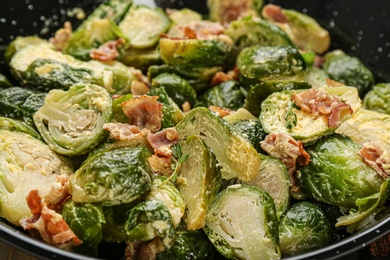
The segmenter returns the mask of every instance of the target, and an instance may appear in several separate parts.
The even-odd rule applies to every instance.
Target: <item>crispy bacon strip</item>
[[[66,44],[71,37],[73,32],[72,31],[72,26],[70,22],[68,21],[64,23],[64,27],[56,31],[54,37],[50,38],[49,41],[55,48],[56,50],[61,51],[63,50]]]
[[[307,165],[310,161],[310,155],[305,151],[301,142],[296,140],[288,134],[282,133],[272,133],[267,135],[265,139],[261,143],[261,148],[265,151],[270,155],[276,158],[281,159],[286,166],[289,173],[292,186],[292,191],[297,191],[300,189],[298,188],[295,174],[296,170],[296,163],[303,165]]]
[[[144,95],[139,97],[130,99],[126,101],[121,104],[123,111],[127,116],[130,120],[130,123],[142,129],[147,128],[153,133],[154,133],[160,130],[162,123],[161,124],[162,116],[162,104],[157,101],[158,96],[150,96]]]
[[[353,113],[351,106],[343,102],[339,97],[333,96],[328,93],[322,88],[312,88],[307,91],[296,93],[292,95],[292,101],[303,111],[317,116],[321,114],[328,116],[328,126],[334,128],[338,126],[342,123],[342,119],[349,115],[352,115]]]
[[[80,245],[82,242],[74,233],[69,227],[61,215],[48,207],[48,203],[40,197],[38,190],[32,190],[28,195],[26,199],[27,203],[33,214],[33,216],[29,218],[23,219],[19,222],[24,229],[37,229],[39,232],[43,240],[48,244],[63,248],[66,247],[66,248]]]
[[[93,49],[91,50],[90,55],[91,59],[102,61],[111,61],[116,59],[119,55],[118,49],[116,49],[125,43],[125,41],[122,37],[118,39],[109,41],[103,44],[97,49]]]
[[[279,23],[288,23],[288,21],[287,17],[283,14],[282,9],[280,6],[272,4],[267,4],[263,7],[262,12],[262,16],[268,20]]]
[[[147,138],[151,146],[154,150],[155,151],[155,155],[160,155],[166,157],[170,157],[172,154],[171,147],[176,144],[178,143],[178,134],[175,128],[171,127],[173,128],[166,128],[154,134],[148,134]]]
[[[364,162],[376,171],[377,171],[380,176],[385,180],[390,176],[390,152],[386,151],[383,150],[378,143],[374,142],[370,142],[364,144],[358,154],[362,158]]]

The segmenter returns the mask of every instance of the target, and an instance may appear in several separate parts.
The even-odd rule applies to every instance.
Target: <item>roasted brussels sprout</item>
[[[188,155],[187,159],[180,168],[178,172],[178,176],[176,184],[186,204],[186,213],[184,220],[188,230],[194,230],[204,228],[207,209],[211,202],[215,197],[218,192],[221,182],[221,176],[220,171],[217,167],[216,157],[205,144],[200,137],[191,134],[182,145],[182,153]]]
[[[338,134],[334,134],[321,139],[305,150],[310,154],[311,159],[308,165],[299,169],[297,174],[299,182],[306,193],[315,200],[342,207],[351,208],[356,208],[356,200],[366,197],[378,192],[383,181],[378,173],[363,162],[362,158],[358,154],[360,147],[348,137]]]
[[[31,190],[36,190],[43,192],[50,188],[56,181],[56,176],[63,174],[69,175],[73,173],[73,167],[71,163],[51,150],[48,145],[26,133],[0,129],[0,216],[18,227],[20,219],[32,216],[30,209],[27,204],[26,198]]]
[[[5,117],[0,117],[0,129],[2,130],[6,130],[18,132],[22,132],[30,135],[35,138],[40,140],[42,139],[39,133],[31,126],[22,121]]]
[[[226,81],[221,83],[214,87],[207,90],[203,93],[199,99],[202,104],[207,107],[211,105],[225,108],[233,110],[236,110],[243,106],[244,100],[244,96],[241,91],[239,82],[232,80]]]
[[[61,209],[61,214],[66,222],[69,226],[72,231],[77,235],[77,237],[83,241],[81,245],[75,248],[76,252],[85,254],[93,256],[97,256],[98,250],[98,244],[103,240],[102,225],[105,221],[102,208],[99,204],[83,203],[76,203],[70,199],[64,203]]]
[[[189,135],[198,135],[214,153],[221,167],[222,178],[226,179],[237,178],[244,181],[249,181],[253,179],[258,172],[260,165],[260,159],[256,150],[234,127],[207,109],[202,107],[199,107],[192,109],[176,127],[181,140],[185,140]]]
[[[198,230],[187,230],[185,225],[180,225],[178,229],[176,229],[176,234],[175,241],[171,248],[160,253],[156,257],[157,260],[165,260],[188,259],[198,259],[211,260],[216,259],[216,251],[214,247],[210,242],[202,229]]]
[[[254,79],[277,78],[277,77],[292,76],[304,71],[306,68],[305,62],[296,48],[291,46],[260,46],[254,45],[246,48],[241,51],[237,58],[237,66],[244,77]]]
[[[144,72],[148,72],[147,71],[150,66],[156,65],[160,65],[162,62],[159,52],[156,47],[151,47],[153,48],[145,49],[122,48],[119,57],[117,57],[117,60],[128,66],[136,68]]]
[[[372,110],[390,115],[390,83],[379,83],[381,84],[377,84],[370,90],[368,92],[364,97],[363,102],[363,107],[367,109]]]
[[[127,236],[130,241],[148,241],[156,237],[160,238],[166,248],[169,249],[173,245],[175,236],[175,231],[172,219],[169,211],[162,201],[156,200],[149,200],[141,202],[130,210],[129,210],[127,219],[124,228]]]
[[[53,47],[48,41],[37,36],[19,36],[14,40],[6,47],[4,55],[5,62],[8,66],[14,54],[21,49],[30,45],[42,44],[49,48],[53,48]]]
[[[119,23],[119,27],[127,37],[130,41],[130,48],[141,49],[149,48],[157,45],[161,34],[166,32],[169,28],[171,24],[171,22],[166,13],[160,8],[151,8],[145,5],[141,5],[133,4],[128,11],[121,22]]]
[[[110,122],[112,118],[112,102],[109,93],[102,87],[95,85],[87,85],[82,84],[72,86],[68,91],[56,90],[51,90],[46,97],[43,105],[33,116],[35,125],[45,141],[49,144],[52,149],[58,153],[69,156],[77,156],[88,153],[107,137],[108,132],[103,129],[103,124]]]
[[[214,245],[218,252],[228,259],[280,259],[281,255],[279,247],[278,226],[274,203],[272,198],[268,193],[264,192],[258,187],[252,185],[237,184],[228,187],[219,193],[207,210],[206,225],[204,229],[209,239]]]
[[[328,74],[330,78],[334,80],[342,83],[348,86],[353,86],[357,88],[361,99],[369,91],[374,84],[374,78],[372,73],[358,58],[350,56],[339,50],[335,50],[328,53],[324,56],[323,70]]]
[[[11,87],[0,91],[0,116],[16,119],[23,121],[29,125],[34,127],[33,117],[34,113],[44,104],[44,100],[47,93],[25,89],[20,87]]]
[[[326,216],[318,206],[310,202],[302,201],[303,202],[298,202],[293,205],[282,218],[279,224],[279,231],[280,247],[283,257],[292,256],[304,253],[327,246],[330,242],[333,231],[329,222]]]
[[[277,132],[282,132],[291,135],[294,139],[302,141],[302,143],[307,144],[311,143],[323,136],[333,133],[341,123],[347,120],[360,108],[361,104],[356,88],[352,87],[331,87],[327,88],[322,88],[323,93],[328,93],[332,96],[338,97],[341,101],[340,106],[344,106],[342,103],[349,105],[353,112],[349,113],[340,113],[339,117],[333,122],[330,116],[325,114],[319,114],[315,116],[314,114],[306,112],[294,103],[291,98],[294,93],[301,93],[314,90],[316,89],[302,90],[293,90],[277,92],[270,95],[262,102],[261,106],[260,121],[266,133]]]
[[[171,26],[167,34],[171,37],[181,36],[182,34],[180,27],[186,26],[192,23],[193,22],[197,22],[202,20],[203,19],[201,14],[195,11],[188,8],[183,8],[181,9],[174,9],[170,10],[167,13],[169,17],[172,22]]]
[[[264,2],[263,0],[246,0],[238,2],[233,0],[208,0],[207,4],[209,11],[210,19],[221,23],[222,24],[228,24],[233,21],[247,15],[255,16],[259,15]]]
[[[8,88],[12,87],[12,85],[8,78],[4,75],[0,73],[0,90],[5,89],[3,88]]]
[[[261,151],[260,145],[260,141],[261,141],[265,138],[265,134],[261,125],[260,121],[256,119],[242,119],[234,122],[232,124],[242,135],[244,137],[255,147],[257,151]]]
[[[149,191],[152,187],[153,173],[147,160],[151,155],[150,151],[145,147],[136,147],[132,148],[127,148],[115,149],[100,153],[87,159],[75,173],[70,177],[70,191],[73,201],[78,202],[100,202],[104,206],[112,206],[120,204],[129,203],[137,199],[142,195]]]

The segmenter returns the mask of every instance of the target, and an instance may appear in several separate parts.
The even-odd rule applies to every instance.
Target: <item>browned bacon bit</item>
[[[289,173],[293,191],[299,190],[297,183],[295,174],[296,170],[296,163],[303,165],[307,165],[310,161],[310,155],[305,151],[301,142],[296,140],[288,134],[282,133],[272,133],[267,135],[265,139],[261,143],[261,148],[265,151],[270,155],[276,158],[281,159],[286,166]]]
[[[182,35],[179,35],[184,38],[189,39],[209,39],[219,35],[224,34],[223,33],[225,29],[221,24],[217,22],[205,21],[194,21],[185,26],[180,26],[178,29],[181,31]]]
[[[221,23],[225,25],[229,24],[232,21],[236,20],[249,14],[251,13],[249,11],[251,8],[252,1],[224,1],[221,3],[224,3],[220,8]]]
[[[104,129],[110,132],[111,137],[115,139],[120,141],[127,140],[134,138],[136,136],[143,135],[141,132],[140,128],[134,125],[119,123],[107,123],[103,125],[103,129]]]
[[[211,86],[215,86],[223,82],[230,81],[228,80],[233,80],[233,79],[232,75],[227,74],[221,71],[219,72],[217,72],[212,79],[210,84]]]
[[[133,80],[131,84],[131,93],[135,96],[137,96],[146,95],[149,91],[150,90],[148,86],[143,82],[137,80]]]
[[[32,217],[20,220],[20,223],[23,228],[28,230],[33,228],[38,230],[43,240],[48,244],[63,248],[68,247],[77,246],[81,244],[82,242],[73,232],[69,227],[63,218],[60,214],[53,210],[48,208],[46,201],[42,199],[37,190],[32,190],[28,195],[26,199],[27,203],[33,214]]]
[[[49,190],[45,191],[42,197],[45,201],[48,207],[49,208],[53,210],[59,210],[62,206],[63,202],[70,196],[69,191],[69,175],[63,174],[56,176],[56,182],[51,186]]]
[[[386,151],[385,151],[380,147],[378,143],[374,142],[370,142],[364,144],[358,154],[362,158],[364,162],[376,171],[378,172],[378,173],[382,178],[386,180],[390,175],[390,152]]]
[[[210,105],[208,108],[210,110],[214,112],[220,117],[222,118],[231,114],[235,112],[235,111],[225,108],[221,107],[215,106]]]
[[[281,23],[287,23],[288,21],[287,17],[283,14],[282,9],[280,6],[272,4],[268,4],[264,6],[262,10],[262,16],[265,18],[274,22]]]
[[[328,78],[325,80],[327,85],[330,87],[332,87],[345,86],[345,84],[338,82],[329,78]]]
[[[126,241],[125,255],[125,259],[128,260],[152,260],[156,259],[156,255],[164,251],[165,247],[160,238],[158,237],[157,237],[150,241],[144,241],[136,242]]]
[[[166,128],[154,134],[148,134],[147,138],[152,148],[154,149],[155,155],[160,155],[165,157],[169,157],[173,154],[172,153],[171,147],[176,144],[178,143],[178,134],[175,128],[171,127],[173,128]]]
[[[71,37],[72,35],[72,26],[70,22],[68,21],[64,23],[64,27],[56,31],[54,37],[50,38],[49,41],[55,48],[56,50],[61,51],[63,50],[66,44]]]
[[[162,157],[160,156],[154,155],[151,157],[149,157],[148,161],[153,171],[154,172],[159,174],[163,176],[169,177],[172,175],[173,171],[172,166],[172,162],[171,157]]]
[[[129,119],[131,124],[137,126],[142,129],[146,128],[147,129],[154,133],[160,130],[162,123],[161,124],[162,116],[162,104],[157,101],[158,96],[150,96],[144,95],[139,97],[133,98],[123,102],[121,105],[124,113],[126,114]]]
[[[90,53],[91,60],[92,59],[102,61],[111,61],[116,59],[119,55],[119,53],[117,48],[125,43],[125,41],[122,37],[118,39],[109,41],[103,44],[97,49],[92,49]]]
[[[328,93],[322,88],[313,88],[306,91],[300,93],[296,93],[292,95],[292,100],[302,111],[318,116],[319,114],[328,115],[328,126],[333,128],[338,126],[347,115],[352,115],[353,111],[351,107],[347,104],[341,101],[341,99]]]

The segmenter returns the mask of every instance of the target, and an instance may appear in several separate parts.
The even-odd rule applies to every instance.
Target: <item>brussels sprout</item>
[[[31,190],[36,190],[43,192],[50,188],[57,181],[56,176],[62,174],[70,175],[73,171],[71,163],[66,159],[61,157],[51,150],[48,145],[37,139],[25,133],[0,129],[0,217],[5,219],[14,225],[19,226],[19,220],[32,216],[31,211],[26,202],[26,198]]]
[[[237,57],[237,66],[244,77],[253,79],[276,78],[274,77],[292,76],[304,71],[306,68],[305,62],[297,49],[291,46],[258,46],[256,45],[243,49]]]
[[[161,34],[166,32],[169,28],[171,24],[170,20],[164,11],[160,8],[151,8],[147,6],[143,5],[139,5],[133,4],[130,9],[126,14],[122,21],[119,23],[119,27],[123,32],[130,40],[130,48],[142,49],[149,48],[157,45],[159,39]]]
[[[231,114],[224,117],[223,119],[228,122],[232,124],[233,124],[238,121],[243,120],[255,120],[259,121],[258,117],[256,117],[250,113],[247,109],[243,108],[239,108],[239,109]]]
[[[350,56],[338,50],[336,50],[326,54],[324,57],[323,70],[328,74],[330,78],[334,80],[342,83],[348,86],[353,86],[357,88],[361,99],[369,91],[374,84],[374,78],[371,72],[358,58]]]
[[[84,161],[80,168],[70,177],[70,191],[73,201],[78,202],[101,202],[103,206],[112,206],[120,204],[129,203],[137,199],[152,188],[153,172],[147,160],[151,155],[150,151],[145,147],[136,147],[132,148],[125,148],[109,150],[95,155]]]
[[[14,54],[10,63],[11,72],[19,82],[23,85],[29,86],[37,90],[48,91],[55,88],[62,89],[68,89],[71,85],[82,83],[99,85],[105,88],[111,93],[116,93],[121,94],[124,92],[130,92],[130,87],[134,76],[126,66],[118,62],[103,63],[93,60],[86,62],[77,60],[71,56],[55,50],[46,44],[38,44],[34,45],[30,45],[20,50]]]
[[[356,143],[361,146],[365,143],[373,141],[377,142],[385,147],[390,150],[390,115],[385,114],[374,111],[368,110],[361,107],[354,116],[340,125],[336,132],[342,134],[349,136]]]
[[[55,151],[60,154],[71,156],[77,156],[88,153],[107,137],[108,132],[103,129],[103,124],[110,122],[112,118],[112,102],[109,93],[102,87],[95,85],[81,85],[73,85],[68,91],[56,90],[51,90],[46,97],[44,104],[33,116],[36,127],[44,139],[50,146]]]
[[[217,72],[222,71],[222,66],[207,67],[177,66],[173,66],[164,64],[159,66],[149,66],[147,74],[150,81],[154,78],[163,73],[168,73],[175,74],[179,76],[188,81],[188,82],[194,89],[198,94],[209,88],[211,80]]]
[[[33,119],[33,114],[44,104],[44,100],[46,96],[46,93],[30,90],[24,88],[18,87],[11,87],[0,91],[0,116],[21,120],[31,126],[34,126]]]
[[[246,47],[255,45],[264,46],[278,46],[293,45],[286,33],[277,26],[265,20],[255,17],[250,16],[234,21],[232,21],[223,33],[230,37],[233,40],[235,45],[238,49],[240,51]]]
[[[218,38],[205,40],[193,39],[179,39],[161,38],[159,42],[159,48],[161,57],[164,62],[170,65],[177,66],[186,66],[203,67],[222,66],[224,63],[232,47],[232,44]]]
[[[152,88],[159,87],[163,86],[171,99],[180,107],[186,102],[189,102],[192,108],[194,106],[197,100],[197,95],[195,91],[189,83],[184,79],[177,75],[169,73],[163,73],[152,79],[151,84]]]
[[[170,213],[172,218],[173,224],[176,228],[180,223],[185,211],[185,201],[179,191],[172,182],[167,179],[166,177],[158,175],[154,177],[153,185],[150,192],[146,198],[146,200],[160,200],[166,206]]]
[[[162,111],[163,115],[162,122],[163,128],[173,127],[175,125],[179,122],[184,118],[184,114],[180,108],[178,106],[169,96],[167,92],[163,86],[159,86],[161,87],[152,87],[148,93],[148,95],[153,96],[157,96],[159,97],[158,101],[163,104],[163,108]]]
[[[179,191],[185,201],[186,207],[186,214],[184,220],[187,226],[187,229],[192,230],[204,228],[207,209],[211,202],[215,198],[221,183],[221,175],[219,170],[216,165],[217,164],[215,156],[201,139],[198,136],[190,135],[182,145],[182,150],[183,154],[188,154],[188,158],[182,165],[178,171],[178,178],[176,184]]]
[[[75,32],[79,30],[83,30],[87,28],[91,22],[101,19],[108,19],[118,24],[123,18],[128,11],[131,6],[132,6],[133,2],[132,0],[110,0],[102,2],[97,8],[96,7],[93,11],[77,28]]]
[[[308,165],[298,170],[297,176],[300,183],[305,192],[311,197],[319,201],[342,207],[351,208],[356,208],[355,204],[357,199],[366,197],[378,192],[383,181],[378,173],[363,162],[362,158],[358,154],[360,147],[349,138],[338,134],[334,134],[321,139],[305,150],[310,154],[311,159]]]
[[[363,103],[363,107],[372,110],[390,115],[390,83],[379,83],[381,84],[376,84],[364,97]]]
[[[63,204],[61,210],[61,214],[71,230],[76,234],[78,238],[82,240],[82,244],[79,246],[74,248],[75,252],[86,254],[93,256],[97,256],[98,250],[98,244],[102,241],[103,237],[102,232],[102,224],[105,223],[105,219],[102,208],[99,204],[83,203],[76,203],[70,199]]]
[[[122,49],[120,55],[117,59],[119,61],[128,66],[133,67],[134,67],[141,70],[142,71],[147,71],[149,67],[154,65],[158,65],[162,63],[159,52],[154,46],[153,48],[145,49],[140,49],[126,48]]]
[[[243,94],[240,89],[240,85],[239,82],[232,80],[229,81],[226,81],[221,83],[214,87],[207,90],[203,93],[199,99],[206,107],[209,107],[210,105],[227,108],[232,110],[236,110],[243,106],[244,98]]]
[[[203,230],[187,230],[185,225],[180,225],[178,229],[176,229],[176,234],[175,241],[171,248],[160,253],[156,257],[157,260],[165,260],[188,259],[198,259],[211,260],[216,259],[216,251],[214,247],[210,242],[205,234]]]
[[[245,100],[244,107],[254,115],[259,117],[261,110],[261,104],[270,94],[284,90],[307,89],[311,88],[311,86],[308,82],[295,80],[269,80],[261,81],[263,80],[252,79],[241,77],[240,81],[243,86],[248,90],[247,96]]]
[[[209,239],[223,256],[229,259],[280,259],[281,255],[279,247],[278,230],[278,223],[275,211],[275,207],[271,196],[257,187],[252,185],[237,184],[228,187],[220,192],[209,207],[207,212],[205,232]]]
[[[283,257],[297,255],[327,246],[330,242],[333,231],[329,222],[326,216],[318,206],[310,202],[302,201],[303,202],[298,202],[293,205],[282,218],[279,224],[279,229],[280,247]]]
[[[306,81],[311,85],[316,88],[323,87],[327,85],[327,84],[326,80],[330,78],[329,77],[327,73],[323,70],[317,67],[311,67],[307,69],[307,71],[301,76],[303,77],[302,79]],[[301,75],[298,75],[298,79],[299,77]]]
[[[0,130],[6,130],[18,132],[22,132],[30,135],[35,138],[40,140],[42,139],[39,133],[31,126],[22,121],[4,117],[0,117]]]
[[[317,116],[312,115],[299,109],[291,99],[293,93],[299,93],[307,90],[285,90],[287,91],[276,92],[270,95],[262,102],[261,106],[260,121],[266,133],[277,132],[282,132],[291,135],[294,139],[302,141],[302,143],[307,144],[311,143],[323,136],[333,133],[338,127],[330,127],[328,124],[328,119],[326,115],[320,114]],[[361,104],[356,88],[355,87],[335,87],[323,88],[330,94],[338,97],[351,107],[354,114],[359,108]],[[349,119],[352,115],[346,114],[339,119],[339,124]]]
[[[169,17],[172,22],[171,26],[167,34],[172,37],[177,37],[182,35],[182,31],[178,28],[189,25],[192,22],[201,21],[203,16],[199,13],[193,10],[187,8],[183,8],[179,10],[173,9],[168,12],[167,13]]]
[[[265,134],[259,120],[253,119],[242,119],[237,121],[231,124],[242,134],[243,138],[244,137],[255,147],[257,151],[261,151],[260,145],[260,141],[261,141],[265,138]]]
[[[149,200],[140,203],[129,211],[127,220],[125,224],[125,231],[130,241],[148,241],[156,237],[160,238],[167,250],[171,247],[174,242],[175,235],[175,231],[172,219],[169,211],[162,201],[156,200]]]
[[[260,159],[255,148],[232,126],[206,108],[198,107],[193,109],[187,114],[183,120],[175,126],[181,140],[185,140],[189,135],[198,135],[214,153],[221,167],[222,178],[226,179],[237,178],[244,181],[251,181],[256,175],[260,166]]]
[[[55,48],[48,41],[41,38],[37,36],[18,36],[6,47],[4,55],[5,62],[8,66],[14,54],[18,51],[23,48],[31,45],[42,44],[49,48]]]
[[[86,61],[91,60],[90,52],[105,43],[111,40],[116,40],[120,38],[127,39],[126,37],[118,27],[112,20],[108,19],[96,19],[89,22],[87,26],[83,29],[78,29],[71,37],[66,43],[63,50],[62,49],[63,53],[71,55],[77,59]]]
[[[13,86],[12,85],[11,83],[6,76],[0,73],[0,90],[5,88],[9,88]]]
[[[229,22],[233,21],[243,16],[249,15],[254,16],[259,15],[264,2],[263,0],[246,0],[238,2],[234,0],[208,0],[207,4],[209,11],[210,19],[214,21],[220,22],[223,24],[229,24]]]
[[[115,122],[124,123],[129,123],[129,119],[125,113],[124,114],[123,109],[121,105],[124,102],[133,98],[133,95],[131,94],[127,94],[114,99],[113,99],[112,103],[113,117]]]

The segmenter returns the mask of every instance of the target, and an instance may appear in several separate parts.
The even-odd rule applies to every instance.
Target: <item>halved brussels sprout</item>
[[[261,141],[265,138],[265,134],[261,125],[260,121],[256,119],[242,119],[234,122],[232,124],[242,135],[244,137],[254,146],[257,151],[261,151],[260,145],[260,141]]]
[[[244,181],[249,181],[255,178],[260,166],[260,159],[256,150],[234,127],[207,109],[202,107],[198,107],[191,110],[180,123],[175,126],[181,140],[184,140],[191,135],[198,135],[214,153],[221,167],[222,178],[226,179],[237,178]]]
[[[180,27],[186,26],[190,24],[192,22],[200,21],[203,19],[201,14],[195,11],[188,8],[184,8],[180,9],[174,9],[170,10],[167,12],[168,16],[172,22],[171,26],[167,34],[171,37],[177,37],[182,35],[182,30],[181,32]]]
[[[44,104],[44,100],[47,94],[42,92],[35,91],[19,87],[11,87],[0,91],[0,116],[21,120],[31,126],[34,126],[33,118],[33,114]]]
[[[237,66],[244,77],[253,79],[276,78],[274,77],[292,76],[304,71],[306,68],[305,62],[301,55],[295,47],[289,46],[260,46],[254,45],[246,48],[241,51],[237,58]]]
[[[111,121],[112,117],[112,102],[109,93],[102,87],[95,85],[85,85],[81,84],[72,86],[68,91],[56,90],[51,90],[46,97],[44,105],[33,115],[35,125],[45,141],[48,143],[53,150],[60,154],[71,156],[76,156],[88,153],[107,137],[108,132],[103,129],[103,125]]]
[[[166,206],[169,211],[171,215],[174,227],[178,227],[185,212],[185,207],[186,205],[183,196],[172,182],[167,178],[163,176],[156,175],[154,178],[152,187],[150,193],[147,195],[146,200],[160,200]]]
[[[251,185],[237,184],[228,187],[220,192],[209,207],[207,212],[205,232],[209,239],[223,256],[229,259],[280,259],[281,255],[279,247],[278,228],[278,223],[272,197],[267,193],[255,186]]]
[[[117,60],[128,66],[133,67],[145,72],[147,71],[149,67],[154,65],[158,65],[162,63],[159,52],[156,48],[157,47],[151,47],[153,48],[145,49],[140,49],[126,48],[122,49],[120,54]]]
[[[377,84],[370,90],[368,92],[364,97],[363,103],[363,107],[367,109],[372,110],[390,115],[390,83],[379,83],[381,84]]]
[[[254,115],[259,117],[261,109],[261,104],[270,94],[284,90],[308,89],[312,87],[308,82],[304,81],[292,80],[284,80],[280,79],[276,80],[264,80],[252,79],[241,77],[240,81],[243,86],[248,90],[244,105],[244,107]]]
[[[218,192],[221,182],[221,175],[217,165],[216,157],[205,144],[200,137],[191,134],[182,145],[182,154],[188,154],[187,160],[183,163],[178,172],[178,178],[176,183],[177,187],[185,202],[186,206],[186,214],[184,218],[188,230],[194,230],[204,228],[207,209],[211,202],[215,197]]]
[[[301,75],[298,75],[298,78],[301,78],[306,81],[311,85],[316,88],[327,86],[327,84],[326,80],[330,78],[329,77],[327,73],[323,70],[317,67],[312,66],[307,69],[306,72]]]
[[[151,8],[145,5],[141,5],[133,4],[130,9],[126,14],[122,21],[119,23],[119,27],[127,37],[130,41],[130,48],[142,49],[149,48],[157,45],[160,37],[160,34],[164,33],[170,28],[171,22],[166,13],[160,8]]]
[[[233,21],[241,17],[249,15],[254,16],[259,15],[264,2],[263,0],[243,0],[238,2],[234,0],[208,0],[207,4],[209,11],[210,19],[214,21],[220,22],[222,24],[228,24]]]
[[[164,87],[167,93],[172,100],[180,107],[186,102],[190,102],[188,103],[193,107],[197,100],[197,95],[195,91],[190,84],[186,80],[179,76],[175,74],[167,73],[163,73],[152,79],[151,84],[151,88],[160,87]]]
[[[197,39],[179,39],[161,38],[159,42],[159,48],[161,57],[165,63],[175,66],[190,66],[199,67],[222,66],[224,63],[233,45],[224,40],[216,39],[203,40]]]
[[[339,50],[335,50],[328,53],[324,56],[323,70],[328,74],[330,78],[334,80],[342,83],[348,86],[353,86],[357,88],[361,99],[369,91],[374,84],[374,77],[372,73],[358,58],[350,56]]]
[[[330,127],[328,124],[328,119],[326,115],[320,114],[317,116],[312,115],[296,107],[291,98],[294,93],[300,93],[307,90],[290,90],[286,91],[276,92],[270,95],[262,102],[261,107],[260,120],[264,130],[266,133],[277,132],[282,132],[291,135],[294,139],[302,141],[302,143],[307,144],[311,143],[323,136],[333,133],[338,128]],[[326,92],[332,95],[338,96],[342,101],[351,106],[353,113],[355,113],[360,108],[361,104],[358,94],[357,89],[352,87],[341,86],[343,87],[334,87],[324,88]],[[347,114],[338,120],[340,124],[349,119],[352,115]]]
[[[368,110],[369,109],[360,108],[354,116],[340,125],[336,132],[342,134],[349,136],[356,143],[361,146],[365,143],[374,141],[385,147],[390,150],[390,115],[385,114],[374,111]]]
[[[223,119],[228,122],[232,124],[233,124],[238,121],[243,120],[257,120],[259,121],[258,117],[256,117],[252,114],[246,109],[244,108],[240,108],[236,111],[235,111],[229,115],[225,116]]]
[[[38,132],[31,126],[22,121],[5,117],[0,117],[0,130],[5,130],[18,132],[22,132],[28,134],[37,139],[42,140],[42,138]]]
[[[115,149],[100,153],[87,159],[74,174],[70,177],[70,191],[73,201],[78,202],[100,202],[104,206],[112,206],[120,204],[129,203],[137,199],[152,188],[153,172],[147,160],[151,155],[150,151],[145,147],[139,147]]]
[[[124,114],[123,109],[121,105],[124,102],[133,98],[133,95],[129,93],[130,94],[123,95],[117,98],[113,99],[112,104],[113,114],[114,122],[125,123],[129,123],[129,119],[125,113]]]
[[[54,46],[49,43],[48,41],[37,36],[18,36],[6,47],[4,55],[5,62],[8,66],[14,54],[18,51],[23,48],[31,45],[42,44],[49,48],[53,48],[54,50]]]
[[[82,203],[75,203],[72,199],[68,199],[63,205],[61,209],[61,214],[71,230],[72,230],[83,243],[79,246],[74,248],[75,252],[81,253],[93,256],[97,256],[98,252],[98,244],[103,240],[102,225],[105,221],[103,210],[100,204]]]
[[[227,35],[233,40],[235,45],[238,49],[240,51],[246,47],[255,45],[264,46],[278,46],[293,45],[286,33],[277,26],[265,20],[261,19],[257,17],[248,16],[238,20],[231,22],[227,27],[223,33]]]
[[[282,218],[279,224],[279,229],[280,247],[283,257],[292,256],[304,253],[327,246],[330,242],[333,231],[330,224],[326,216],[318,206],[312,203],[305,201],[298,202],[293,205]]]
[[[52,186],[57,181],[56,176],[62,174],[69,175],[73,173],[73,167],[71,163],[51,150],[48,145],[26,133],[11,131],[0,129],[0,217],[19,227],[19,220],[32,216],[31,211],[27,204],[26,198],[31,190],[37,190],[40,192],[44,192]]]
[[[378,192],[383,181],[378,173],[366,164],[358,154],[360,147],[348,137],[338,134],[334,134],[321,139],[306,149],[311,157],[309,164],[299,169],[297,174],[299,182],[306,193],[311,197],[319,201],[342,207],[352,208],[356,207],[356,200],[366,197]]]
[[[131,209],[128,213],[128,217],[125,224],[125,231],[130,241],[148,241],[156,237],[160,238],[166,248],[169,249],[173,245],[175,237],[175,231],[172,219],[169,211],[162,201],[156,200],[148,200],[140,203]]]
[[[199,99],[202,104],[207,107],[211,105],[225,108],[233,110],[236,110],[243,106],[244,100],[244,96],[241,91],[239,82],[233,80],[229,80],[221,83],[207,90],[201,95]]]

